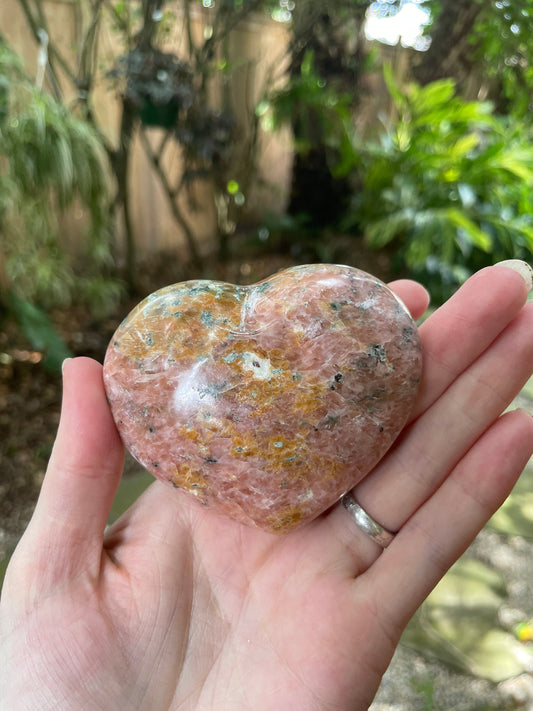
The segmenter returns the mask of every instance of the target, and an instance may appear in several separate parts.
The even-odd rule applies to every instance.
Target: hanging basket
[[[137,48],[119,58],[113,70],[107,74],[112,78],[126,78],[125,97],[135,108],[140,119],[145,126],[162,127],[168,129],[175,127],[178,121],[180,110],[187,111],[192,104],[195,93],[192,72],[189,65],[173,54],[160,51],[150,47],[146,49]]]
[[[150,97],[146,97],[144,102],[138,109],[138,115],[143,125],[149,127],[159,127],[167,129],[172,129],[177,125],[180,105],[178,101],[171,101],[165,104],[156,104]]]

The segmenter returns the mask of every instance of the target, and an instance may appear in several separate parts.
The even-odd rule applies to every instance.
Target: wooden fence
[[[230,91],[235,114],[242,117],[249,116],[260,99],[270,73],[286,57],[289,35],[285,26],[258,15],[242,23],[231,33],[227,46],[233,69],[230,80]],[[133,147],[130,177],[132,220],[140,257],[154,251],[179,249],[185,244],[184,235],[174,219],[165,194],[137,137]],[[290,183],[293,151],[289,130],[275,133],[260,131],[258,139],[257,176],[246,196],[246,214],[254,218],[266,211],[281,213],[285,209]],[[53,39],[72,66],[76,67],[76,49],[87,26],[82,4],[77,0],[44,0],[44,7]],[[22,55],[29,75],[38,77],[38,48],[17,0],[0,0],[0,31],[12,48]],[[204,185],[195,191],[196,210],[191,211],[186,203],[181,204],[200,242],[207,249],[212,243],[217,228],[212,192]],[[101,70],[95,86],[94,109],[98,122],[114,144],[118,140],[119,105],[112,87]],[[364,132],[376,127],[379,114],[391,112],[391,105],[381,74],[367,76],[367,93],[357,119],[358,129]],[[108,69],[119,52],[117,35],[111,26],[104,26],[100,32],[99,51],[103,66]],[[64,226],[66,244],[74,250],[85,220],[84,212],[79,209],[71,212]],[[384,50],[396,68],[398,76],[404,77],[409,71],[409,54],[399,47]],[[186,59],[185,34],[180,23],[176,23],[166,49]],[[182,166],[179,147],[175,144],[167,148],[164,158],[170,173],[179,176]],[[200,10],[195,14],[193,31],[200,37],[208,30],[209,14]],[[67,102],[77,99],[72,85],[64,81],[63,88]],[[155,144],[162,138],[159,131],[151,128],[148,139]],[[250,129],[244,120],[239,128],[243,135]],[[221,86],[213,85],[213,94],[215,102]],[[124,236],[118,234],[118,245],[123,244]]]
[[[231,33],[227,47],[233,69],[230,79],[230,91],[236,116],[248,117],[261,98],[270,69],[286,55],[287,32],[284,26],[259,16],[243,23]],[[140,256],[153,251],[179,249],[184,243],[184,235],[174,219],[166,196],[137,135],[133,146],[130,176],[132,220]],[[257,178],[248,190],[246,209],[248,216],[266,210],[283,212],[291,174],[292,150],[289,131],[272,133],[261,131],[258,139]],[[53,39],[67,59],[76,67],[75,50],[85,29],[86,19],[80,9],[80,3],[70,0],[45,0],[44,7]],[[38,48],[17,0],[0,0],[0,32],[12,48],[24,58],[26,69],[30,76],[38,76]],[[212,194],[208,187],[199,183],[194,195],[195,209],[191,211],[187,197],[181,204],[201,245],[207,248],[212,242],[217,227]],[[95,116],[110,140],[116,145],[119,133],[119,105],[112,86],[102,71],[97,78],[94,95]],[[99,53],[103,65],[109,69],[118,53],[118,38],[111,26],[104,26],[100,32]],[[73,250],[85,219],[82,209],[72,211],[65,223],[65,240]],[[171,177],[178,179],[182,169],[179,146],[171,143],[165,151],[164,160]],[[183,28],[178,23],[165,49],[186,58]],[[193,17],[193,30],[199,37],[208,30],[209,13],[198,11]],[[67,102],[77,99],[72,87],[66,80],[62,86]],[[155,145],[161,140],[162,132],[157,129],[149,129],[148,138]],[[240,140],[244,143],[249,126],[243,120],[238,127]],[[212,90],[215,102],[220,88],[214,85]],[[119,246],[124,235],[118,235]],[[45,88],[51,87],[45,79]]]

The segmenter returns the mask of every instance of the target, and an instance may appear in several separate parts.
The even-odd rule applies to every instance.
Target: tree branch
[[[131,23],[128,21],[123,19],[116,9],[109,0],[104,0],[104,4],[110,14],[120,30],[126,38],[127,47],[126,48],[128,52],[131,48],[132,43],[131,30]],[[126,3],[125,7],[128,8],[129,13],[129,7]]]
[[[171,132],[172,131],[168,130],[164,133],[164,135],[158,148],[157,152],[159,160],[161,160],[163,154],[169,141],[171,138]]]
[[[38,45],[42,42],[39,33],[39,29],[46,29],[46,19],[43,23],[34,17],[27,0],[18,0],[33,35],[35,41]],[[56,100],[62,101],[62,94],[56,72],[54,68],[54,56],[53,49],[49,43],[48,50],[48,63],[47,72],[52,88]],[[37,11],[40,19],[43,13],[42,8],[37,7]]]
[[[101,9],[103,4],[103,0],[96,0],[91,3],[92,7],[92,15],[88,27],[80,44],[78,67],[76,83],[79,89],[89,93],[91,89],[94,75],[97,53],[99,29],[101,18]]]
[[[213,36],[208,40],[214,44],[219,42],[227,36],[241,22],[247,17],[253,13],[262,6],[264,0],[252,0],[251,4],[242,8],[238,13],[230,13],[226,16],[230,19],[223,27],[220,34],[213,33]]]
[[[146,135],[145,129],[141,126],[140,133],[141,142],[147,156],[150,160],[153,167],[167,196],[172,213],[177,222],[183,230],[192,261],[197,268],[202,269],[202,260],[200,256],[194,233],[191,227],[179,207],[175,198],[174,193],[167,176],[160,162],[158,155],[154,152]]]
[[[192,33],[191,12],[191,7],[190,0],[184,0],[184,5],[185,23],[187,40],[188,52],[188,56],[195,59],[197,58],[198,50],[194,42]]]
[[[38,14],[38,24],[32,16],[33,22],[32,30],[34,34],[36,41],[40,42],[38,31],[41,28],[46,31],[50,40],[48,48],[49,58],[49,64],[52,68],[56,62],[69,80],[75,85],[75,76],[70,67],[67,61],[59,51],[56,45],[52,40],[49,25],[42,4],[42,0],[33,0]],[[58,85],[57,72],[54,67],[53,72]],[[23,5],[27,6],[27,0],[19,0]],[[34,29],[37,24],[37,30]]]

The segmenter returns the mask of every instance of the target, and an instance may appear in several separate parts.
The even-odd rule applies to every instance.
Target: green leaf
[[[383,67],[383,73],[385,82],[388,90],[396,105],[400,109],[406,106],[407,102],[405,94],[401,90],[395,79],[393,69],[391,63],[385,63]]]
[[[456,141],[454,146],[450,149],[450,155],[454,158],[459,159],[465,156],[473,150],[480,142],[480,136],[473,133],[461,137]]]
[[[375,221],[366,228],[365,235],[366,241],[372,248],[379,248],[383,247],[389,243],[396,237],[404,233],[413,223],[415,215],[412,209],[408,208],[390,215],[380,220]]]
[[[446,211],[446,215],[448,220],[457,227],[462,229],[473,244],[479,248],[486,252],[490,251],[492,244],[491,238],[482,230],[463,212],[455,208],[448,208]]]
[[[508,151],[499,156],[499,164],[503,169],[516,176],[525,182],[529,184],[533,183],[533,167],[527,164],[526,159],[528,156],[531,161],[531,155],[526,156],[522,150],[521,152],[515,151]]]
[[[421,88],[413,84],[411,89],[413,98],[412,103],[413,110],[418,114],[423,113],[430,109],[434,109],[437,106],[446,106],[450,100],[454,97],[456,89],[456,82],[452,79],[449,78],[433,82]]]
[[[61,337],[60,337],[46,313],[31,303],[19,297],[12,292],[8,292],[7,300],[9,308],[19,325],[22,331],[34,349],[44,353],[44,365],[49,370],[56,371],[60,370],[62,362],[72,354]]]

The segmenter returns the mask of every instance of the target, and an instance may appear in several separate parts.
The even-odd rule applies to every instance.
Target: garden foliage
[[[533,145],[530,127],[512,118],[495,116],[489,103],[465,101],[456,95],[453,79],[440,80],[423,87],[411,83],[403,92],[395,83],[391,70],[386,70],[386,78],[398,115],[375,142],[357,142],[357,159],[355,167],[362,187],[355,196],[348,222],[362,230],[369,245],[379,248],[389,245],[395,247],[404,265],[433,284],[436,296],[445,297],[447,291],[479,267],[507,258],[530,259],[533,252]]]
[[[21,60],[0,40],[0,316],[14,319],[32,347],[43,353],[45,367],[56,371],[70,352],[45,312],[50,308],[68,305],[74,299],[88,302],[95,311],[104,312],[115,304],[121,292],[118,282],[109,277],[111,266],[108,193],[100,143],[95,133],[85,121],[78,119],[62,104],[37,89],[24,71]],[[71,208],[83,211],[88,218],[88,226],[78,241],[77,260],[63,248],[61,237],[61,217]]]
[[[301,154],[306,155],[314,148],[319,141],[324,144],[332,177],[342,177],[353,164],[354,154],[351,140],[352,110],[353,97],[346,92],[340,92],[317,73],[312,51],[308,51],[302,62],[299,74],[292,78],[286,87],[273,93],[269,99],[269,104],[272,111],[273,127],[278,129],[287,124],[293,126],[295,150]]]
[[[533,34],[530,29],[533,18],[533,0],[494,0],[484,5],[471,34],[471,43],[476,61],[481,62],[486,76],[499,91],[499,110],[527,120],[533,108],[532,94],[533,90],[533,68],[530,61],[533,56]]]
[[[103,304],[116,295],[117,285],[98,275],[109,259],[109,246],[107,189],[99,141],[87,123],[74,117],[65,106],[37,89],[26,75],[18,58],[5,45],[0,43],[0,75],[2,91],[0,97],[0,251],[3,259],[8,289],[20,297],[48,308],[68,303],[75,292],[77,297],[88,297]],[[59,218],[71,205],[84,210],[89,216],[89,228],[80,243],[80,259],[84,268],[77,271],[61,246]]]

